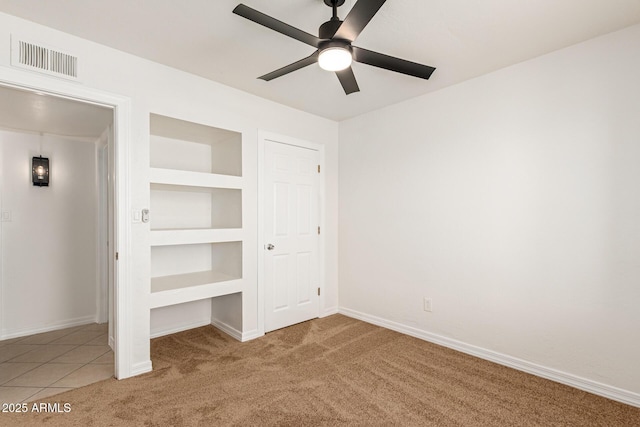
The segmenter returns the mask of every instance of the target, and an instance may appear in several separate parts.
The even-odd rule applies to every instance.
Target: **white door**
[[[319,288],[320,284],[319,261],[319,152],[312,149],[266,140],[265,145],[264,170],[264,243],[265,331],[267,332],[318,317],[319,313]]]

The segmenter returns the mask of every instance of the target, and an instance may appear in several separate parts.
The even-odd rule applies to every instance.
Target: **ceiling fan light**
[[[352,55],[350,51],[342,47],[330,47],[321,51],[318,58],[319,66],[323,69],[329,71],[339,71],[348,68],[352,62]]]

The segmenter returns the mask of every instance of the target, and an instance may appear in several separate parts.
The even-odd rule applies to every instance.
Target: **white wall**
[[[81,141],[44,134],[41,145],[39,134],[0,131],[0,196],[2,212],[11,212],[11,222],[1,222],[2,266],[1,291],[2,337],[20,336],[54,328],[96,321],[96,277],[97,271],[96,248],[96,225],[95,146],[92,141]],[[31,182],[31,158],[41,154],[50,159],[50,187],[34,187]]]
[[[583,378],[631,392],[640,405],[640,233],[640,83],[640,26],[634,26],[464,83],[340,123],[340,310],[368,319],[383,321],[425,336],[455,340]],[[424,296],[433,298],[433,313],[423,311]]]
[[[326,272],[325,305],[329,312],[337,310],[337,241],[338,123],[277,104],[240,91],[91,42],[5,14],[0,14],[0,66],[10,66],[10,34],[15,33],[34,42],[40,42],[78,56],[82,84],[91,88],[130,97],[132,101],[131,194],[131,206],[138,210],[149,206],[149,114],[154,113],[221,128],[242,131],[245,138],[257,147],[257,131],[262,129],[326,145],[327,232],[326,239]],[[150,279],[149,224],[135,223],[132,227],[132,294],[133,318],[131,362],[135,373],[147,369],[149,360],[150,316],[148,306]],[[242,321],[244,331],[258,330],[257,310]],[[197,323],[202,317],[202,311],[186,309],[180,321],[188,323],[189,316]],[[248,152],[247,167],[256,171],[257,151]],[[256,286],[242,296],[257,306]],[[256,199],[251,207],[253,222],[257,222]],[[210,304],[199,304],[200,310],[210,310]],[[252,278],[255,285],[255,270]]]

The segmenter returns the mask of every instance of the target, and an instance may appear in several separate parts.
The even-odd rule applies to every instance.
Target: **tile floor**
[[[32,401],[106,379],[114,376],[114,356],[108,344],[108,324],[91,324],[24,337],[0,341],[0,403],[16,403]]]

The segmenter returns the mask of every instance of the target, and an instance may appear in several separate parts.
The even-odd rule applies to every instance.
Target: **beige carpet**
[[[48,398],[46,402],[71,403],[71,412],[48,414],[0,414],[0,425],[26,425],[105,426],[112,425],[165,426],[259,425],[466,426],[640,426],[640,409],[615,402],[340,315],[335,315],[290,327],[242,344],[209,326],[153,340],[151,348],[154,372],[124,381],[109,380]]]

